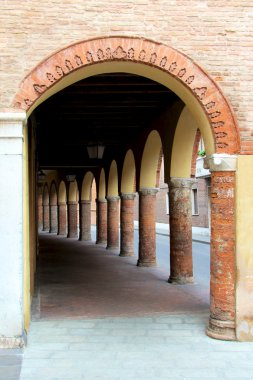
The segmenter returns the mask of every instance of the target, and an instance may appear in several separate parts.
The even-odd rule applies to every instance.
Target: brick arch
[[[146,39],[135,37],[117,37],[113,36],[83,41],[71,45],[60,50],[47,58],[31,71],[22,82],[13,102],[13,107],[27,111],[28,115],[44,100],[61,89],[84,77],[97,74],[90,74],[84,73],[93,66],[104,65],[102,72],[114,72],[107,66],[111,62],[115,62],[119,67],[121,63],[141,64],[156,69],[156,76],[159,77],[157,70],[166,74],[170,84],[166,86],[172,88],[179,85],[178,94],[185,102],[184,96],[191,94],[191,100],[201,108],[210,127],[215,145],[213,150],[217,153],[223,153],[234,154],[240,152],[240,144],[237,124],[231,107],[220,89],[213,79],[199,66],[184,54],[168,46]],[[78,70],[82,75],[77,77]],[[163,80],[156,80],[163,84]],[[142,75],[137,69],[136,73]]]

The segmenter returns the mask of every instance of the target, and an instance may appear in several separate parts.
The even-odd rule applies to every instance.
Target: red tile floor
[[[203,290],[193,285],[184,286],[168,284],[167,280],[169,275],[168,270],[163,268],[145,268],[136,266],[137,257],[126,258],[118,256],[118,252],[107,250],[105,246],[97,245],[93,242],[89,243],[50,234],[43,233],[40,237],[40,252],[36,277],[37,287],[33,305],[33,319],[92,318],[110,316],[138,316],[157,313],[164,313],[197,312],[208,311],[208,297],[203,297]]]

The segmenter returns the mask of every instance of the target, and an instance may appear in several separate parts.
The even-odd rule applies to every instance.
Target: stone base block
[[[194,279],[191,275],[191,277],[186,276],[174,277],[170,276],[168,280],[168,284],[169,283],[177,285],[192,284],[194,283]]]
[[[209,325],[206,331],[206,334],[210,337],[215,339],[233,341],[238,339],[236,339],[235,328],[235,323],[232,321],[225,321],[217,320],[211,317],[210,317],[209,321]]]
[[[157,266],[157,262],[155,261],[151,261],[147,262],[138,260],[137,262],[137,266],[142,267],[155,267]]]

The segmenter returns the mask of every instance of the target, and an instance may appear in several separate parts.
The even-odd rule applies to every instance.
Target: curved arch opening
[[[108,187],[107,196],[118,196],[118,174],[117,165],[115,160],[113,160],[110,166],[109,174],[108,179]]]
[[[143,153],[141,163],[140,184],[140,188],[155,188],[157,184],[157,171],[162,145],[161,139],[159,133],[154,129],[149,135],[146,142]]]
[[[132,150],[128,150],[125,157],[123,165],[122,175],[121,182],[121,192],[124,193],[133,193],[135,190],[135,181],[136,175],[135,160],[134,155]]]

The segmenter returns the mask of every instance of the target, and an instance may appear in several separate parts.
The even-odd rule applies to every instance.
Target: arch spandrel
[[[238,129],[232,110],[226,99],[217,85],[210,76],[187,56],[172,48],[146,39],[134,37],[105,37],[76,43],[61,50],[52,55],[42,62],[23,80],[13,102],[14,107],[27,111],[28,116],[39,104],[50,96],[74,82],[89,76],[105,72],[112,72],[123,71],[145,76],[162,84],[174,91],[186,104],[193,114],[199,116],[199,126],[202,126],[202,136],[204,130],[212,134],[215,146],[206,146],[207,153],[223,153],[234,154],[240,152],[240,145]],[[206,123],[209,128],[203,128]],[[205,139],[209,141],[210,137]]]

